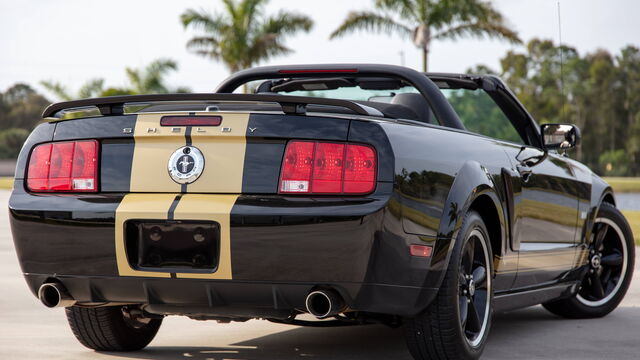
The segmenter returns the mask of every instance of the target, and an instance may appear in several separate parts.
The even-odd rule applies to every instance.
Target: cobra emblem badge
[[[205,163],[204,157],[198,148],[191,146],[185,146],[176,150],[171,156],[168,163],[168,171],[170,176],[176,183],[183,184],[189,184],[195,182],[203,172]]]

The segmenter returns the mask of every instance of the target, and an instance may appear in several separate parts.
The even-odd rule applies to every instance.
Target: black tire
[[[99,351],[134,351],[139,350],[147,346],[155,336],[163,319],[148,319],[144,323],[125,318],[121,307],[117,306],[90,308],[74,307],[66,307],[67,318],[74,335],[85,347]]]
[[[632,278],[635,256],[635,246],[631,229],[627,221],[619,210],[613,205],[609,203],[603,203],[599,209],[590,248],[588,271],[577,293],[572,297],[542,304],[549,311],[560,316],[573,319],[602,317],[608,314],[616,308],[625,296]],[[608,251],[611,255],[620,253],[621,262],[619,266],[608,268],[605,259]],[[600,259],[596,263],[600,267],[594,267],[592,257],[601,252]],[[604,233],[600,242],[601,246],[597,246],[599,233]],[[596,293],[597,288],[605,291]],[[593,285],[597,282],[601,282],[599,286]],[[610,229],[605,229],[604,224]],[[605,275],[608,270],[609,276]],[[620,251],[615,251],[617,247]]]
[[[478,359],[483,351],[491,325],[493,290],[492,283],[493,265],[491,247],[487,229],[479,214],[470,210],[466,215],[456,241],[444,279],[436,297],[424,312],[415,317],[404,320],[405,337],[408,348],[414,359],[418,360],[433,359]],[[469,319],[472,310],[478,315],[473,327],[479,330],[474,339],[470,340],[471,334],[468,329],[471,322],[466,320],[464,325],[462,318]],[[485,260],[484,279],[476,275],[476,271],[481,267],[479,258]],[[474,250],[468,255],[469,242],[474,243],[474,248],[480,245],[481,256]],[[473,271],[465,270],[470,255],[472,266],[479,266]],[[485,302],[480,305],[476,304],[476,297],[484,297]],[[471,287],[472,279],[479,279],[478,287]],[[466,273],[473,273],[473,276],[466,276]],[[467,300],[466,311],[463,303]],[[481,310],[476,310],[476,305]]]

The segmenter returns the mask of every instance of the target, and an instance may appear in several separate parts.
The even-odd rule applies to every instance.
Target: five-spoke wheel
[[[491,242],[483,219],[476,211],[470,210],[466,215],[459,230],[444,279],[436,297],[422,314],[404,320],[405,336],[409,350],[415,359],[423,360],[430,359],[476,359],[480,357],[487,340],[491,322],[493,292],[492,291],[492,261]]]
[[[602,217],[595,220],[593,240],[589,252],[589,272],[582,283],[576,299],[588,306],[597,306],[605,303],[615,296],[623,283],[621,280],[625,278],[628,253],[625,238],[620,226],[610,219]]]
[[[605,316],[616,308],[625,295],[630,283],[633,271],[635,247],[631,230],[625,218],[615,206],[609,203],[603,203],[596,217],[589,242],[588,260],[584,266],[585,275],[575,296],[543,304],[546,309],[558,315],[570,318],[591,318]]]
[[[489,303],[488,299],[491,280],[487,275],[487,270],[489,262],[488,253],[486,246],[486,240],[480,229],[474,229],[470,234],[463,251],[459,273],[459,298],[458,300],[461,325],[467,339],[472,346],[477,346],[486,328]]]

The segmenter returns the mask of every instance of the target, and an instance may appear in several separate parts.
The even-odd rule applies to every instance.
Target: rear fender
[[[433,252],[430,273],[423,287],[430,288],[436,288],[440,287],[449,264],[449,260],[452,252],[465,215],[475,200],[481,196],[488,196],[492,201],[497,211],[500,223],[502,237],[500,249],[504,249],[506,221],[507,216],[499,196],[500,192],[488,170],[476,161],[467,161],[460,170],[455,179],[448,195],[439,227],[438,236]]]

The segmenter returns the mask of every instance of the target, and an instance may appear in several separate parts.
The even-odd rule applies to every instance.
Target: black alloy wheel
[[[459,272],[459,287],[458,300],[461,326],[470,345],[475,347],[479,343],[486,328],[489,309],[488,295],[491,284],[491,279],[487,275],[487,271],[489,259],[486,247],[486,240],[480,230],[474,229],[470,234],[463,250],[462,259]]]
[[[444,278],[436,296],[423,312],[413,317],[404,319],[405,338],[409,350],[415,360],[454,359],[478,359],[481,355],[487,340],[491,325],[493,292],[492,285],[492,250],[488,231],[480,214],[471,209],[465,216],[455,242]]]
[[[577,300],[588,306],[594,307],[602,305],[609,301],[618,291],[622,285],[622,280],[626,274],[628,249],[624,236],[620,227],[610,219],[602,217],[596,219],[594,229],[594,239],[589,251],[589,272],[583,281],[577,295]]]
[[[588,256],[584,270],[586,274],[573,297],[553,301],[542,304],[546,309],[557,315],[569,318],[595,318],[607,315],[617,307],[624,297],[629,287],[633,273],[635,257],[635,246],[631,229],[623,214],[611,203],[602,203],[594,223],[592,234],[589,240]]]

